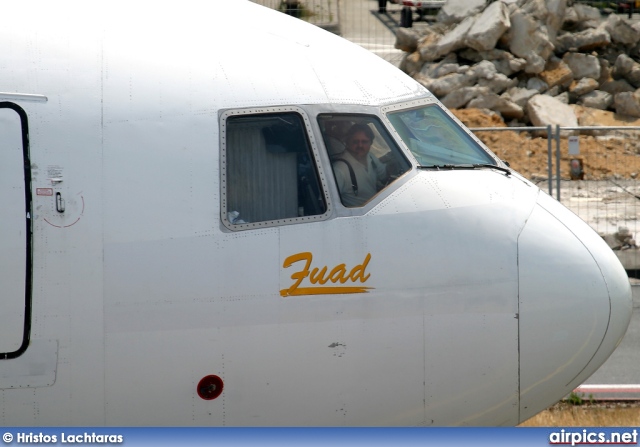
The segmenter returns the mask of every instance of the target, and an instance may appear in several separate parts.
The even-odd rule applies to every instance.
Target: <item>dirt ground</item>
[[[609,402],[587,403],[580,405],[572,405],[564,401],[556,404],[528,420],[519,425],[522,427],[632,427],[640,425],[640,404],[637,402]]]
[[[563,132],[560,142],[561,154],[561,178],[570,180],[570,158],[581,158],[585,180],[602,180],[607,178],[626,179],[635,179],[640,173],[640,131],[635,130],[584,131],[579,137],[579,155],[569,155],[568,132]],[[497,155],[514,169],[529,179],[536,181],[548,178],[548,141],[546,137],[536,136],[529,132],[501,131],[475,132],[478,137]],[[486,127],[508,127],[499,116],[492,116],[477,109],[451,110],[464,124],[471,128]],[[595,116],[585,125],[620,125],[620,120],[612,120],[609,114]],[[552,139],[553,176],[555,176],[556,141]],[[640,125],[634,121],[627,121],[626,125]]]

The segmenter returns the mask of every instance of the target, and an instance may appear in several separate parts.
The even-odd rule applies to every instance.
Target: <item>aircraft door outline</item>
[[[31,167],[29,151],[29,135],[27,114],[19,105],[9,102],[0,102],[0,131],[3,135],[0,139],[0,165],[10,167],[0,181],[0,204],[3,210],[2,230],[3,236],[0,242],[2,257],[0,264],[0,279],[3,285],[3,292],[1,302],[3,312],[0,322],[0,360],[17,358],[27,350],[30,340],[32,304],[33,251],[32,246],[33,227],[32,222]],[[19,160],[23,166],[19,171],[16,165]]]

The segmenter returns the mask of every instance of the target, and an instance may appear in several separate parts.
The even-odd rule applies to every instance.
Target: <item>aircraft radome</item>
[[[174,425],[276,426],[515,425],[565,396],[597,369],[620,343],[631,315],[629,279],[609,247],[585,223],[497,158],[424,88],[380,58],[314,26],[243,0],[219,2],[48,2],[20,1],[4,5],[5,22],[0,30],[1,221],[0,424],[7,426],[145,426]]]

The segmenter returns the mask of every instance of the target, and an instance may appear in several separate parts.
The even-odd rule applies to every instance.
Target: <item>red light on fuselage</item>
[[[211,400],[215,399],[220,396],[223,390],[224,385],[222,380],[219,376],[215,375],[208,375],[201,379],[197,386],[197,392],[200,398],[207,400]]]

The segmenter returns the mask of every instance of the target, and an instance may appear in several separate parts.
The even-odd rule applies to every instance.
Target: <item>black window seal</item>
[[[13,110],[19,115],[21,123],[21,128],[23,155],[24,188],[25,194],[25,228],[26,245],[25,280],[25,306],[22,344],[17,350],[12,352],[0,353],[0,360],[5,359],[13,359],[22,355],[27,349],[30,343],[32,311],[33,269],[33,237],[32,208],[31,169],[28,118],[26,112],[17,104],[10,102],[0,102],[0,108]]]

